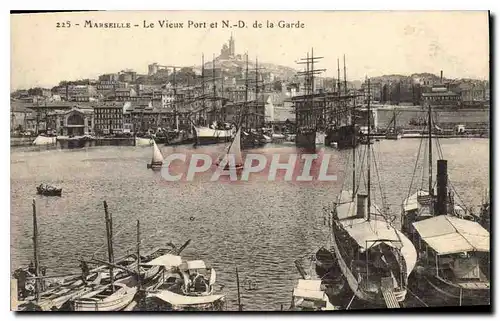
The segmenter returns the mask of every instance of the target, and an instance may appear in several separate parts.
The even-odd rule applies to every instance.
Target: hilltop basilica
[[[236,55],[235,52],[235,41],[232,34],[229,40],[229,41],[222,46],[220,56],[216,59],[222,59],[226,60],[233,59],[241,59],[241,55]]]

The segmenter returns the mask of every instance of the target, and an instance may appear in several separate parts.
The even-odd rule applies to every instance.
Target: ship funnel
[[[437,163],[437,199],[435,205],[435,215],[446,215],[448,211],[447,210],[448,181],[447,170],[447,160],[438,160]]]
[[[369,219],[368,202],[368,195],[361,194],[357,194],[357,208],[356,217],[358,218],[362,218]]]

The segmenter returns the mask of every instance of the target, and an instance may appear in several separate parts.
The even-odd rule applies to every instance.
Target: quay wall
[[[487,128],[490,122],[489,109],[465,109],[451,110],[435,109],[434,120],[441,128],[453,128],[455,125],[462,124],[466,126],[466,128]],[[427,118],[427,110],[422,109],[420,106],[402,107],[396,106],[396,113],[397,127],[412,128],[416,126],[410,124],[411,119]],[[378,126],[379,129],[384,129],[388,127],[393,116],[393,108],[377,108]]]

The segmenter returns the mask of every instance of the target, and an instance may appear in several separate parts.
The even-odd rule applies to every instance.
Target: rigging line
[[[359,158],[360,168],[356,184],[356,191],[352,191],[356,193],[357,195],[360,185],[361,179],[364,178],[363,173],[365,157],[366,149],[363,149],[363,153],[359,153]]]
[[[428,179],[428,177],[426,175],[426,170],[428,166],[427,162],[424,161],[428,158],[428,148],[427,148],[429,143],[426,138],[423,160],[422,167],[421,178],[421,182],[420,189],[424,189],[423,187],[426,179]],[[421,138],[424,139],[425,139],[425,138]]]
[[[383,190],[380,177],[380,172],[378,168],[377,161],[377,157],[375,151],[373,152],[374,158],[374,165],[377,178],[381,196],[382,209],[388,211],[387,204],[386,204]],[[384,214],[385,213],[381,212],[382,216],[383,216],[387,219]],[[377,194],[375,193],[374,193],[375,195]]]
[[[414,169],[412,174],[412,178],[410,184],[408,193],[407,198],[409,197],[412,189],[415,176],[416,172],[418,167],[421,150],[422,144],[424,139],[422,138],[421,138],[417,155],[417,160],[416,158]]]
[[[122,229],[112,235],[111,240],[114,240],[114,238],[124,232],[129,226],[125,225]],[[92,254],[92,258],[94,258],[95,255],[105,247],[103,246],[107,246],[107,242],[106,244],[104,244],[100,247]],[[129,222],[130,225],[134,222]]]
[[[346,180],[347,174],[344,174],[345,178],[343,180],[341,188],[341,194],[344,189],[344,187],[346,183],[347,179]],[[351,156],[349,152],[347,155],[347,159],[345,163],[346,164],[350,163],[350,160]],[[345,154],[343,157],[344,158],[346,158]],[[339,199],[341,196],[341,195],[339,195]],[[345,171],[347,173],[348,171],[349,170]],[[340,198],[339,201],[340,203]],[[349,169],[348,167],[347,169]]]

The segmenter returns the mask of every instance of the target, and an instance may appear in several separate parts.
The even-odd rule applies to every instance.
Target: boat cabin
[[[403,204],[403,212],[401,225],[403,233],[410,234],[412,230],[412,223],[426,220],[435,216],[434,205],[436,201],[436,196],[429,195],[428,191],[419,190],[418,191],[406,199]],[[457,217],[468,220],[474,220],[474,218],[467,210],[460,206],[453,203],[453,197],[450,193],[447,198],[447,208],[450,214],[452,214]]]
[[[454,216],[441,215],[421,221],[413,223],[413,236],[418,248],[420,262],[425,265],[427,270],[440,279],[465,287],[489,287],[489,281],[483,271],[489,266],[489,262],[485,265],[484,258],[489,256],[489,233],[478,223],[458,218]]]
[[[184,294],[191,295],[203,295],[210,294],[213,290],[213,285],[216,279],[216,274],[214,269],[206,266],[205,262],[201,260],[196,260],[192,261],[187,261],[183,263],[179,266],[179,270],[184,279],[184,289],[183,287]]]

